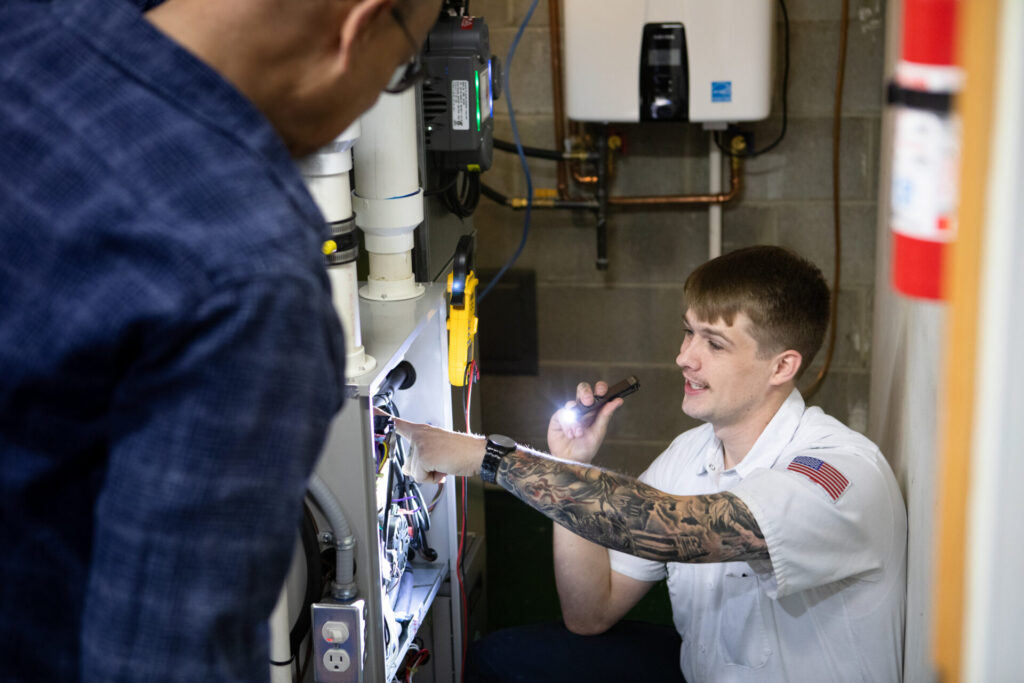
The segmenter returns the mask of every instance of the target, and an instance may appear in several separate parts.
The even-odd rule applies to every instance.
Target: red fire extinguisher
[[[904,4],[902,57],[897,64],[893,81],[889,87],[889,101],[894,107],[894,138],[890,224],[893,234],[893,285],[902,294],[923,299],[940,299],[945,296],[943,280],[949,245],[956,237],[960,132],[959,122],[952,108],[953,98],[962,89],[963,74],[955,59],[955,34],[958,0],[906,0]]]

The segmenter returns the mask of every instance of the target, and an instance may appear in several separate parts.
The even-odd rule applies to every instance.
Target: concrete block
[[[545,210],[532,212],[530,231],[526,245],[513,268],[530,268],[535,270],[539,281],[551,283],[572,282],[602,285],[608,281],[608,273],[594,269],[595,240],[593,222],[576,224],[569,212]],[[488,201],[481,204],[474,218],[478,242],[477,263],[480,268],[500,268],[513,254],[521,241],[524,213],[500,207]]]
[[[841,371],[866,372],[870,370],[870,362],[872,327],[872,297],[869,290],[858,288],[849,290],[841,288],[838,304],[838,324],[835,349],[832,362],[832,368]],[[817,375],[825,360],[828,342],[826,333],[825,341],[805,375],[808,379]]]
[[[829,373],[818,392],[808,401],[808,405],[819,405],[824,411],[852,428],[863,433],[866,428],[866,419],[869,382],[869,374],[865,372],[852,372],[836,370]],[[806,376],[805,386],[813,380],[813,376]]]
[[[542,359],[553,361],[578,361],[597,363],[612,359],[619,363],[644,363],[673,360],[678,346],[682,315],[682,288],[678,286],[638,287],[593,287],[550,284],[542,284],[538,289],[539,329],[539,354]]]
[[[472,14],[486,19],[491,33],[497,28],[507,27],[513,25],[512,13],[513,11],[513,5],[507,0],[474,0],[471,6]],[[494,48],[492,37],[492,51]]]
[[[521,113],[549,113],[553,111],[552,98],[548,34],[546,28],[527,28],[520,41],[514,56],[508,81],[512,90],[513,100],[517,115]],[[491,31],[491,44],[492,52],[498,55],[502,62],[502,69],[508,71],[508,66],[506,56],[516,32],[515,28],[497,28]],[[503,93],[501,97],[506,97],[508,93]]]
[[[841,16],[841,0],[785,0],[791,21],[809,21],[838,20]],[[866,22],[877,19],[882,20],[885,16],[885,0],[851,0],[849,10],[850,19],[860,22]],[[781,19],[781,12],[777,12],[777,16]]]
[[[787,203],[778,205],[778,244],[793,249],[820,267],[827,281],[831,282],[834,275],[834,220],[831,202],[825,201]],[[877,206],[874,202],[841,203],[840,212],[840,221],[842,232],[841,278],[843,287],[854,286],[870,286],[874,284],[877,223]]]
[[[681,285],[692,270],[707,258],[707,212],[699,209],[670,209],[641,211],[624,209],[612,212],[608,224],[608,236],[609,282],[619,284],[665,283]]]
[[[776,244],[778,231],[778,212],[774,204],[761,202],[745,202],[742,198],[724,206],[722,217],[722,252],[726,253],[744,247],[760,244]]]
[[[744,198],[752,200],[771,199],[801,200],[830,198],[832,193],[831,150],[831,120],[823,118],[790,118],[786,137],[779,146],[764,155],[748,160],[745,164],[745,187]],[[876,193],[877,159],[877,130],[880,124],[877,117],[848,117],[843,120],[840,141],[840,196],[844,199],[873,199]],[[752,126],[756,136],[755,147],[759,148],[776,138],[779,130],[779,122],[773,119]]]
[[[548,0],[540,0],[530,20],[528,26],[533,28],[538,27],[547,27],[549,24],[549,13]],[[508,2],[512,11],[512,24],[518,27],[524,20],[533,0],[515,0]]]
[[[536,442],[536,437],[542,437],[533,446],[546,450],[546,438],[547,428],[551,415],[575,397],[576,386],[582,379],[605,376],[607,372],[603,364],[577,364],[569,366],[556,363],[543,363],[537,376],[512,376],[488,375],[485,367],[481,367],[481,379],[479,384],[481,403],[481,426],[487,432],[501,433],[520,440],[530,435]]]
[[[616,427],[616,438],[638,441],[652,441],[663,442],[666,446],[675,436],[698,423],[684,414],[681,409],[683,397],[683,382],[680,369],[672,363],[664,363],[665,358],[651,358],[648,363],[640,365],[621,364],[613,366],[607,379],[613,382],[630,375],[636,375],[642,385],[639,391],[625,399],[623,406],[615,413],[613,422]],[[674,352],[677,352],[682,339],[681,333],[676,340]]]
[[[494,150],[494,165],[491,170],[484,174],[483,181],[510,196],[526,196],[526,183],[518,153]],[[550,149],[555,149],[554,132],[551,116],[547,115],[521,115],[517,113],[516,122],[522,145]],[[542,188],[553,189],[557,187],[557,166],[555,161],[527,157],[527,162],[535,190]],[[514,139],[503,99],[496,102],[495,138],[514,143]]]
[[[830,116],[833,110],[838,58],[839,21],[829,22],[794,22],[791,34],[791,63],[788,102],[790,116]],[[870,30],[861,30],[861,23],[851,25],[848,35],[847,63],[844,76],[843,113],[877,114],[882,108],[882,77],[884,62],[884,32],[880,26]]]

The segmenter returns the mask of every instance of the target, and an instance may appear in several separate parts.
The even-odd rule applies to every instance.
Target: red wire
[[[463,513],[460,534],[460,540],[458,558],[458,569],[459,585],[462,614],[462,648],[460,681],[464,679],[465,664],[468,645],[468,608],[464,582],[462,558],[467,512],[467,478],[463,476],[461,484],[463,501],[462,506]]]
[[[462,503],[460,507],[462,514],[460,526],[456,573],[458,580],[461,604],[462,617],[461,640],[462,638],[460,680],[464,680],[465,665],[468,642],[468,609],[464,583],[462,559],[465,539],[465,532],[467,512],[467,477],[461,477],[461,487]],[[475,361],[471,361],[468,366],[467,373],[467,382],[468,386],[464,408],[465,428],[466,433],[470,433],[470,414],[472,387],[477,377]]]
[[[411,683],[412,677],[418,668],[429,659],[430,653],[428,649],[422,648],[414,655],[406,665],[405,683]]]

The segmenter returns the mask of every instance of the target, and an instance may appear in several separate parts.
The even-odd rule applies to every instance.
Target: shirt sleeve
[[[96,510],[95,534],[82,629],[83,681],[166,681],[265,680],[268,675],[267,621],[290,563],[308,478],[321,449],[329,422],[340,404],[343,375],[339,326],[323,288],[311,278],[287,275],[269,276],[219,288],[174,322],[139,335],[139,348],[120,383],[111,410],[109,465]]]
[[[787,455],[776,468],[755,470],[731,490],[748,506],[767,540],[775,588],[767,593],[776,598],[851,578],[872,580],[892,553],[902,518],[896,504],[902,505],[881,455],[837,447]]]

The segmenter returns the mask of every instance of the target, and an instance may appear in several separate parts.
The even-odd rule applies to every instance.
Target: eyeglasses
[[[418,83],[426,78],[426,74],[420,56],[420,48],[410,31],[396,3],[390,7],[391,16],[406,38],[413,52],[413,56],[403,71],[384,88],[384,92],[391,94],[399,94],[413,87]]]

